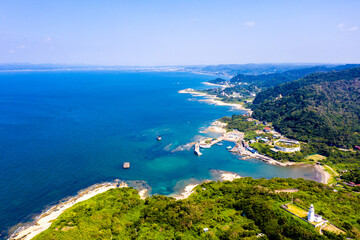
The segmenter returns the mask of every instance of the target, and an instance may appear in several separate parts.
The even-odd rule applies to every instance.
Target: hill
[[[301,79],[297,80],[274,87],[259,93],[253,102],[254,111],[253,116],[258,119],[273,122],[274,127],[286,136],[298,139],[304,141],[322,142],[327,144],[339,146],[351,146],[360,145],[360,68],[354,68],[337,72],[319,73],[310,75]]]
[[[345,69],[356,67],[360,65],[348,64],[347,65],[333,66],[318,66],[306,68],[288,70],[281,73],[264,74],[256,75],[249,75],[239,74],[233,77],[229,82],[234,84],[241,83],[253,84],[259,88],[267,88],[276,86],[280,84],[292,81],[306,76],[315,73],[344,70]]]
[[[360,219],[357,214],[360,210],[360,198],[355,194],[342,189],[335,193],[330,187],[311,181],[300,179],[284,179],[276,178],[269,180],[261,179],[243,178],[230,182],[209,182],[201,184],[189,198],[177,201],[173,198],[159,195],[153,196],[144,200],[139,199],[137,191],[131,188],[113,189],[77,204],[65,212],[53,223],[49,229],[35,237],[34,240],[51,239],[241,239],[345,239],[344,235],[339,236],[326,231],[321,236],[312,225],[282,209],[281,205],[290,202],[293,196],[294,205],[307,210],[310,204],[314,204],[316,212],[347,232],[347,237],[359,238]],[[288,193],[287,189],[296,189]],[[204,231],[207,227],[208,231]]]

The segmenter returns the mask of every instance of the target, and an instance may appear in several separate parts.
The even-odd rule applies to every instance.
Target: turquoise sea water
[[[75,194],[80,190],[96,183],[113,180],[119,178],[125,180],[145,180],[152,188],[152,193],[171,194],[190,181],[202,180],[211,178],[209,169],[218,169],[236,172],[242,176],[251,176],[256,178],[287,177],[314,178],[315,173],[313,167],[297,167],[287,168],[269,165],[257,160],[242,160],[237,156],[228,152],[226,148],[230,143],[204,150],[201,157],[195,156],[192,150],[171,152],[178,147],[193,141],[203,135],[198,132],[220,117],[242,112],[225,106],[216,106],[201,102],[187,94],[179,94],[178,91],[185,88],[207,88],[201,83],[215,77],[185,73],[90,71],[75,72],[70,71],[52,71],[48,72],[0,72],[0,232],[4,233],[10,227],[22,221],[30,221],[32,214],[38,213],[50,204],[55,203],[61,199]],[[126,170],[121,168],[124,161],[131,161],[131,168]],[[163,141],[156,141],[156,135],[162,135]]]

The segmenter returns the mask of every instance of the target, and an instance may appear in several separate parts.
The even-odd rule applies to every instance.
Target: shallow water
[[[257,160],[239,160],[239,156],[229,153],[226,148],[230,143],[202,150],[204,154],[200,157],[193,154],[192,150],[171,152],[178,147],[205,135],[198,132],[221,116],[243,113],[226,106],[216,106],[201,102],[187,94],[179,94],[178,90],[186,88],[207,88],[201,82],[215,78],[211,76],[182,73],[95,71],[71,72],[51,71],[49,72],[0,72],[0,231],[4,231],[19,222],[29,220],[31,214],[40,212],[44,207],[57,201],[93,184],[119,178],[125,180],[145,180],[152,188],[152,193],[170,194],[189,182],[211,178],[209,169],[218,169],[236,172],[242,176],[251,176],[255,178],[294,177],[314,178],[315,170],[311,167],[291,167],[287,168],[269,165]],[[121,164],[126,161],[132,162],[130,169],[123,169]],[[162,135],[162,141],[156,141],[156,135]]]

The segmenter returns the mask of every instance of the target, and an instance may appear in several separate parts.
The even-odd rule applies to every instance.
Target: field
[[[342,230],[331,224],[327,223],[325,227],[322,229],[324,230],[336,233],[337,234],[342,234],[346,233]]]
[[[306,159],[316,161],[320,161],[326,159],[326,157],[319,154],[312,154],[314,155],[310,155],[306,157]]]
[[[287,205],[288,209],[287,210],[292,213],[301,218],[306,218],[307,216],[307,211],[303,210],[303,209],[291,204],[289,204]]]

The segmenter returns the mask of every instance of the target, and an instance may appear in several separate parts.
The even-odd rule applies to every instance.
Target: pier
[[[199,156],[203,154],[200,152],[200,149],[201,145],[209,146],[209,148],[218,143],[225,140],[226,141],[236,142],[237,143],[235,147],[230,150],[230,151],[235,152],[239,152],[240,149],[242,151],[240,152],[245,152],[242,141],[244,136],[244,133],[235,130],[227,133],[225,133],[221,136],[215,139],[209,138],[204,140],[199,143],[196,143],[195,146],[195,153]]]
[[[194,151],[196,155],[201,156],[202,154],[200,151],[200,144],[198,143],[196,143],[194,147]]]

